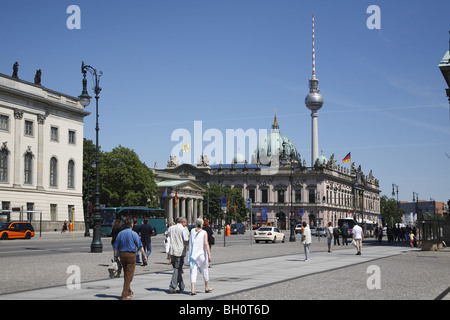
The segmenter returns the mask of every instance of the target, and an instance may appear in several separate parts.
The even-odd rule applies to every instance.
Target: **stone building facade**
[[[0,73],[0,199],[3,218],[13,207],[21,207],[23,212],[21,217],[14,211],[9,218],[16,220],[20,218],[35,221],[35,228],[39,229],[40,212],[42,214],[43,230],[60,229],[64,220],[72,220],[84,230],[84,220],[82,196],[83,140],[83,118],[91,113],[84,110],[77,98],[43,87],[40,83],[40,76],[32,83],[19,79],[16,70],[12,77]]]

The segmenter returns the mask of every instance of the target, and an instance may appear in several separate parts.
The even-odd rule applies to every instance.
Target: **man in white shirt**
[[[171,256],[171,261],[173,268],[173,273],[171,282],[169,286],[169,293],[177,293],[176,289],[177,285],[181,291],[184,291],[185,286],[184,284],[182,275],[183,271],[184,258],[186,254],[186,247],[189,243],[189,239],[188,234],[186,227],[187,221],[185,217],[179,217],[177,220],[177,224],[170,227],[168,231],[168,238],[170,238],[170,242],[169,253]]]
[[[356,255],[361,255],[362,243],[363,236],[363,232],[362,228],[358,225],[355,225],[352,230],[353,241],[354,239],[356,243],[356,247],[357,251]]]
[[[305,258],[305,262],[309,262],[309,251],[311,242],[311,232],[309,227],[306,222],[303,222],[302,224],[303,228],[302,237],[302,243],[304,246]]]

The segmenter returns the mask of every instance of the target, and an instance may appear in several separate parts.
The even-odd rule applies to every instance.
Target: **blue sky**
[[[13,62],[20,61],[19,78],[32,82],[36,69],[42,69],[42,83],[45,87],[75,96],[81,94],[81,77],[80,66],[82,60],[102,71],[100,102],[100,145],[106,152],[119,145],[133,149],[149,167],[164,168],[177,141],[170,141],[174,130],[182,128],[194,133],[194,121],[202,121],[203,130],[216,129],[225,134],[226,129],[270,129],[275,107],[281,132],[292,140],[303,158],[310,162],[311,142],[311,114],[304,104],[311,72],[311,15],[315,14],[316,46],[316,71],[325,104],[319,112],[319,147],[328,158],[334,153],[338,163],[348,152],[352,152],[352,161],[361,166],[366,176],[371,169],[380,183],[382,194],[391,195],[393,182],[399,186],[399,199],[411,201],[413,191],[419,194],[420,199],[444,201],[450,198],[450,160],[444,153],[450,154],[450,126],[449,107],[445,92],[445,82],[437,66],[448,48],[450,24],[450,2],[442,0],[375,1],[226,0],[64,1],[19,1],[3,1],[0,5],[0,30],[2,42],[0,53],[0,73],[11,74]],[[66,11],[71,4],[78,5],[81,11],[81,30],[69,30],[65,24],[70,15]],[[368,30],[366,22],[370,15],[365,12],[370,5],[378,5],[381,10],[381,29]],[[85,119],[85,138],[95,140],[95,109],[93,103],[86,108],[93,113]],[[210,143],[203,141],[203,149]],[[93,87],[90,77],[88,86]]]

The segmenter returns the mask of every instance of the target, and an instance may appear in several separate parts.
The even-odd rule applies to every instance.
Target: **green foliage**
[[[209,197],[209,210],[212,222],[218,219],[225,219],[228,224],[231,220],[239,222],[248,221],[248,210],[245,206],[245,201],[243,197],[240,189],[231,188],[228,186],[221,186],[220,188],[218,183],[210,184]],[[207,191],[204,193],[203,210],[204,217],[208,216],[207,215],[207,211],[208,195],[206,184],[201,186]],[[221,210],[221,197],[226,197],[230,200],[228,210],[226,214]],[[236,214],[234,211],[234,203],[236,203]]]
[[[137,154],[132,150],[119,145],[110,152],[100,152],[99,160],[100,194],[100,203],[104,204],[108,207],[115,206],[158,206],[157,195],[158,191],[152,170],[147,167],[145,163],[141,162]],[[90,166],[86,157],[91,153],[92,162],[94,162],[95,156],[95,147],[90,140],[85,140],[85,164],[84,168],[85,180],[88,174],[90,178],[90,194],[92,195],[95,190],[95,169]],[[91,195],[91,203],[94,201]]]
[[[402,217],[402,215],[406,212],[402,209],[398,209],[398,205],[396,200],[393,198],[388,198],[388,196],[384,195],[380,198],[380,212],[382,217],[383,223],[384,226],[389,225],[391,226],[392,224],[401,223]]]

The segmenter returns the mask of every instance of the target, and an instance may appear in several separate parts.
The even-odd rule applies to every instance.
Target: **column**
[[[168,211],[166,217],[167,217],[167,221],[169,224],[174,221],[174,216],[173,203],[173,199],[172,197],[168,197]]]
[[[181,198],[181,207],[180,216],[186,217],[186,200],[185,198]]]
[[[196,219],[197,221],[198,215],[198,210],[197,212],[198,203],[197,199],[193,198],[195,199],[192,199],[193,203],[193,222],[195,223]]]
[[[187,218],[188,224],[192,224],[192,199],[190,198],[188,198],[186,199],[187,203],[186,218]]]
[[[43,172],[44,172],[43,168],[44,164],[43,165],[44,153],[44,125],[46,117],[47,116],[39,114],[37,115],[38,123],[38,141],[37,162],[37,188],[38,190],[42,190],[44,189],[43,182]]]
[[[15,120],[14,125],[14,160],[13,183],[13,187],[21,187],[21,182],[20,178],[21,176],[21,161],[22,157],[21,146],[21,138],[23,134],[22,130],[22,126],[23,110],[14,109],[14,116]]]
[[[203,199],[199,199],[199,218],[203,219]]]

